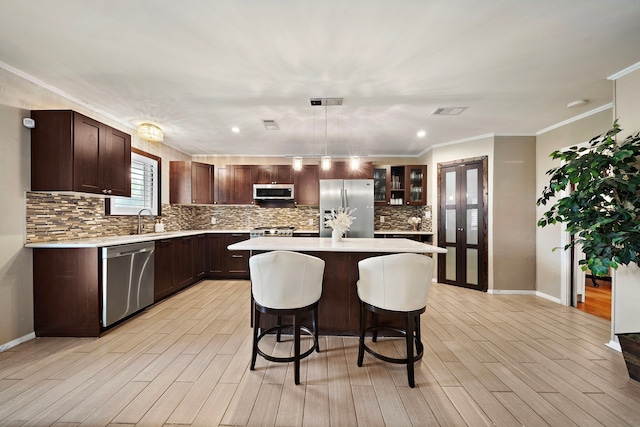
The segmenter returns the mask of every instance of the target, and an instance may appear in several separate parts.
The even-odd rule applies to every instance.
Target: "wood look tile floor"
[[[434,283],[422,322],[425,356],[416,366],[416,389],[407,386],[405,367],[384,363],[366,354],[363,368],[356,367],[357,339],[350,337],[321,337],[321,352],[302,361],[300,386],[294,386],[292,364],[274,364],[259,358],[256,370],[250,372],[249,281],[205,281],[147,310],[99,339],[55,338],[35,339],[0,354],[0,426],[214,426],[218,425],[309,426],[597,426],[640,426],[640,384],[628,378],[622,355],[604,346],[609,337],[609,321],[532,296],[493,295]],[[385,352],[402,354],[402,341],[384,338],[379,344]],[[289,341],[264,343],[275,354],[287,354],[291,347]]]

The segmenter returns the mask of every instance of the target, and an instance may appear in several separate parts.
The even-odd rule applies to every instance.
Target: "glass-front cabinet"
[[[426,165],[406,166],[405,175],[406,189],[405,196],[407,205],[422,205],[426,204]]]
[[[378,166],[374,167],[374,199],[375,205],[422,205],[426,204],[426,165],[420,165],[414,166],[408,165],[401,166]]]
[[[373,171],[374,187],[374,205],[387,205],[389,197],[388,195],[389,183],[389,179],[390,175],[388,166],[376,166]]]

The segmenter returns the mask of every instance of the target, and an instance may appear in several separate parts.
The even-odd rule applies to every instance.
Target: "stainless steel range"
[[[263,237],[292,237],[295,227],[291,226],[278,226],[274,227],[256,227],[250,231],[250,238]]]

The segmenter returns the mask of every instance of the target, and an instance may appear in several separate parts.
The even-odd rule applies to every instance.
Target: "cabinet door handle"
[[[243,256],[241,255],[232,255],[232,258],[243,258]]]
[[[232,237],[243,237],[243,235],[241,234],[232,234]]]

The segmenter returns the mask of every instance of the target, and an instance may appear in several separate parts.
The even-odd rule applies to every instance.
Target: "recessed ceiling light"
[[[426,132],[425,130],[421,130],[417,132],[417,136],[421,138],[425,137],[426,136]]]
[[[237,127],[233,127],[231,128],[232,132],[237,133],[241,132],[239,131],[241,130]]]

